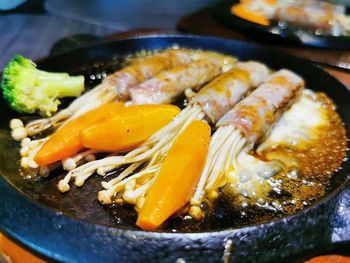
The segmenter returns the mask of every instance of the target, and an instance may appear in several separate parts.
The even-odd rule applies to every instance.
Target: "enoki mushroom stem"
[[[137,197],[140,197],[141,195],[145,195],[146,191],[150,188],[150,183],[146,184],[151,180],[153,180],[155,173],[159,170],[160,166],[161,165],[155,165],[151,167],[149,167],[137,173],[119,181],[119,182],[113,185],[106,190],[103,190],[98,193],[98,200],[103,204],[108,204],[112,203],[112,197],[119,192],[123,190],[129,181],[141,179],[143,177],[147,177],[147,182],[143,185],[148,184],[147,185],[147,187],[140,188],[142,189],[137,193]],[[130,192],[131,189],[126,190]],[[136,202],[136,197],[135,199],[135,204]],[[122,177],[121,175],[118,176]],[[124,200],[127,201],[129,200]]]
[[[28,168],[35,169],[39,168],[39,166],[34,160],[35,155],[36,155],[40,148],[49,137],[47,137],[47,138],[35,140],[31,140],[27,138],[22,141],[21,146],[22,147],[20,151],[21,157],[21,167],[24,168]]]
[[[209,150],[205,166],[194,195],[191,201],[191,206],[199,206],[205,197],[206,193],[214,191],[218,188],[226,184],[229,171],[233,170],[235,166],[235,161],[237,156],[242,150],[246,144],[246,140],[234,126],[230,125],[224,127],[220,127],[213,135],[209,146]]]

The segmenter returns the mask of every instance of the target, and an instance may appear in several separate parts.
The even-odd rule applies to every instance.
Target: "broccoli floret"
[[[15,55],[5,68],[3,74],[1,86],[5,100],[7,101],[11,108],[21,113],[33,113],[37,112],[43,116],[51,116],[52,113],[57,111],[57,108],[60,103],[59,98],[68,97],[79,97],[84,89],[84,76],[71,76],[66,73],[54,73],[38,70],[34,62],[20,55]]]

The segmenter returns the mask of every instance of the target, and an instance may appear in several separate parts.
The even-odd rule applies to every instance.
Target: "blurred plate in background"
[[[322,47],[326,48],[347,49],[350,47],[350,37],[346,36],[342,36],[334,37],[336,36],[317,35],[311,32],[306,31],[295,27],[290,27],[282,28],[276,25],[266,26],[260,25],[241,18],[231,13],[230,8],[235,4],[239,2],[238,0],[223,0],[218,3],[213,9],[214,17],[221,22],[236,30],[249,34],[255,34],[255,37],[260,37],[255,33],[260,33],[274,38],[281,39],[286,41],[308,46]]]

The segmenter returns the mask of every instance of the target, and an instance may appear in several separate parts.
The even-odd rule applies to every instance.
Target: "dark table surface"
[[[180,17],[187,15],[216,2],[218,0],[97,0],[47,0],[45,4],[45,9],[51,14],[64,17],[72,18],[89,23],[109,27],[119,31],[126,31],[135,28],[155,28],[165,30],[176,30],[176,24]]]
[[[169,1],[157,0],[68,0],[27,0],[26,4],[14,10],[4,12],[0,12],[0,55],[0,68],[2,69],[14,53],[19,53],[33,59],[38,59],[49,54],[50,49],[56,41],[65,37],[77,34],[90,34],[101,36],[132,30],[136,28],[148,28],[172,31],[176,30],[176,23],[182,16],[190,14],[216,1],[214,0],[183,0],[179,1],[173,0]]]
[[[32,59],[37,59],[48,55],[53,44],[57,41],[65,37],[76,34],[93,34],[99,36],[104,36],[115,32],[115,30],[110,28],[78,21],[73,19],[43,15],[15,14],[0,15],[0,55],[0,66],[1,70],[13,55],[16,52]]]

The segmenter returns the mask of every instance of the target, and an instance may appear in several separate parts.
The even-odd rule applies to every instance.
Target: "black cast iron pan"
[[[248,21],[232,14],[230,10],[233,5],[239,2],[238,0],[220,0],[213,8],[213,13],[216,19],[234,29],[250,34],[256,38],[257,37],[269,38],[271,40],[280,40],[285,44],[287,43],[318,47],[338,49],[348,49],[350,46],[350,36],[337,36],[317,35],[313,32],[306,31],[296,27],[290,26],[283,28],[275,24],[269,26],[265,26]]]
[[[16,115],[1,102],[0,144],[0,230],[17,242],[34,252],[50,260],[68,262],[152,262],[156,261],[169,262],[277,262],[281,260],[298,261],[321,252],[349,253],[350,241],[350,188],[348,187],[349,163],[344,161],[343,169],[334,175],[327,196],[300,212],[291,216],[278,218],[266,223],[238,227],[233,224],[223,225],[219,223],[210,230],[187,233],[166,230],[158,232],[145,232],[136,229],[128,219],[115,215],[112,210],[99,205],[96,199],[100,178],[94,177],[81,189],[74,189],[67,194],[60,194],[55,187],[60,175],[35,183],[25,182],[17,172],[18,144],[11,140],[9,135],[8,121]],[[143,50],[164,49],[175,44],[182,47],[207,49],[234,55],[242,60],[255,59],[263,62],[272,68],[288,68],[300,74],[306,81],[308,87],[315,90],[325,91],[335,102],[342,120],[347,124],[347,134],[350,135],[350,93],[342,84],[319,68],[310,63],[276,51],[242,42],[210,37],[171,35],[154,35],[96,44],[47,58],[39,63],[39,68],[54,71],[83,72],[88,77],[94,73],[95,78],[104,71],[108,73],[118,65],[118,58]],[[97,83],[90,79],[87,84],[91,86]]]

